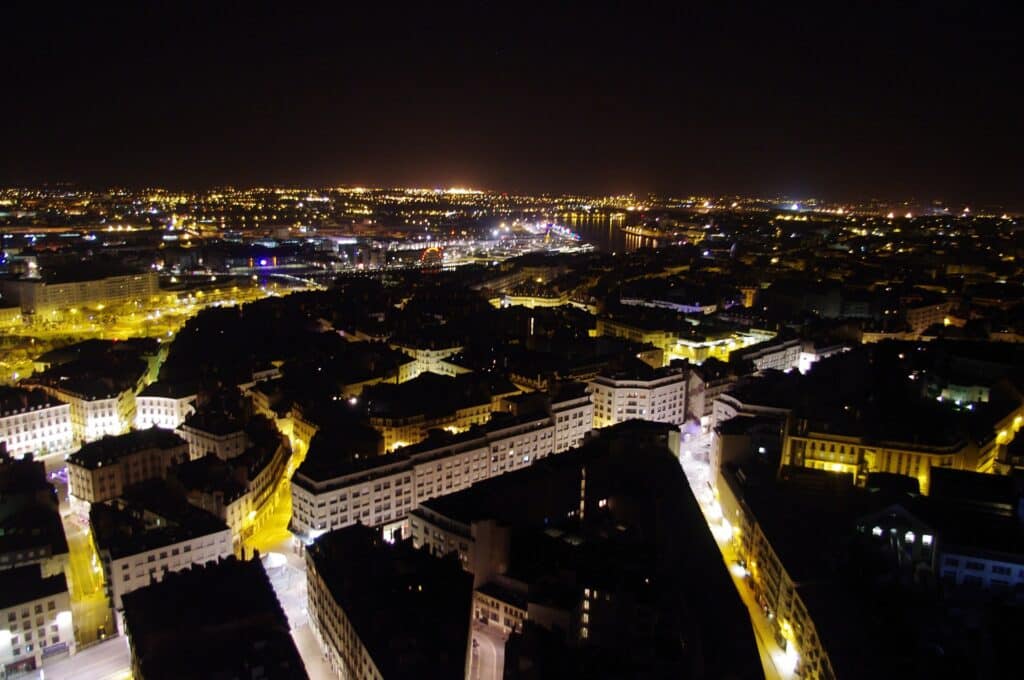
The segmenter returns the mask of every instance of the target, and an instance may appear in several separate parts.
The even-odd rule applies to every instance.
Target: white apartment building
[[[0,282],[0,290],[5,298],[20,306],[23,313],[31,314],[71,308],[119,305],[137,301],[146,303],[159,293],[158,276],[156,272],[142,272],[85,280],[48,280],[40,278],[14,279]]]
[[[188,390],[178,391],[171,387],[155,383],[145,388],[136,397],[136,413],[134,425],[136,429],[147,429],[154,426],[166,429],[176,429],[191,415],[195,412],[196,394]]]
[[[810,371],[814,363],[820,360],[849,350],[850,348],[844,345],[836,345],[825,347],[816,347],[807,342],[801,351],[797,367],[801,374],[805,374]]]
[[[37,566],[31,565],[3,572],[4,587],[0,593],[0,676],[9,677],[21,673],[42,669],[48,660],[62,658],[76,651],[69,590],[64,574],[44,577]]]
[[[368,462],[373,466],[365,469],[347,470],[327,479],[313,480],[299,468],[291,482],[293,506],[292,531],[304,539],[312,539],[325,532],[360,522],[369,526],[391,525],[389,534],[402,524],[408,511],[424,500],[465,488],[477,481],[527,466],[535,459],[553,453],[554,426],[548,417],[507,426],[494,433],[466,432],[440,444],[433,439],[400,449],[396,453]]]
[[[251,443],[240,422],[232,419],[211,414],[194,414],[183,422],[176,430],[177,434],[188,443],[190,456],[194,460],[202,457],[209,453],[213,453],[223,460],[231,459],[243,453]]]
[[[940,577],[945,581],[961,585],[969,585],[987,589],[995,589],[1012,590],[1024,584],[1024,555],[1010,553],[1004,554],[986,552],[979,550],[965,550],[952,547],[941,551],[938,567]],[[921,536],[918,540],[931,542],[932,536]]]
[[[71,423],[70,406],[51,397],[41,390],[28,390],[17,388],[0,388],[0,442],[4,443],[9,454],[16,458],[20,458],[27,454],[39,456],[70,451],[74,445]]]
[[[123,596],[154,581],[159,582],[167,572],[174,572],[191,566],[225,558],[233,554],[232,532],[224,523],[208,513],[189,506],[182,513],[179,507],[174,513],[160,512],[159,508],[139,507],[136,512],[97,503],[90,513],[96,545],[103,566],[107,595],[116,610],[123,609]],[[148,522],[140,519],[143,514]]]
[[[595,407],[590,395],[586,393],[582,393],[574,397],[568,395],[563,399],[552,403],[552,416],[555,426],[555,436],[554,453],[562,452],[582,445],[584,438],[595,426]]]
[[[772,339],[730,353],[730,361],[751,361],[757,371],[774,370],[786,371],[799,368],[802,349],[802,342],[798,339],[783,340],[777,339]]]
[[[322,533],[360,522],[369,526],[384,525],[386,535],[405,527],[407,513],[420,502],[469,487],[475,482],[529,466],[538,459],[567,450],[582,442],[582,436],[592,429],[593,408],[587,394],[551,404],[551,414],[497,417],[482,428],[442,439],[430,438],[418,444],[398,449],[394,454],[367,460],[361,467],[341,466],[335,475],[318,471],[316,479],[300,466],[291,483],[293,507],[292,532],[304,540],[311,540]]]
[[[135,421],[136,414],[135,387],[128,387],[118,392],[74,390],[69,387],[57,387],[43,384],[39,386],[49,395],[69,405],[72,435],[76,442],[91,442],[109,435],[117,435],[127,432]]]
[[[671,368],[642,370],[602,373],[588,383],[594,406],[593,427],[601,428],[633,419],[638,419],[682,425],[685,421],[686,407],[687,379],[683,371]]]
[[[125,488],[148,479],[165,477],[172,464],[188,459],[188,444],[172,432],[156,428],[146,430],[138,430],[117,436],[111,436],[83,445],[80,450],[68,457],[69,493],[79,500],[94,503],[112,499],[122,495]]]
[[[926,304],[906,309],[904,313],[905,317],[907,323],[915,334],[919,334],[931,326],[943,324],[952,306],[951,302],[945,301],[940,303]]]
[[[415,378],[425,372],[429,372],[453,377],[469,370],[450,363],[445,360],[464,349],[462,345],[455,345],[448,347],[419,347],[409,343],[393,342],[389,344],[392,349],[400,351],[411,357],[413,361],[400,367],[399,382],[404,382]]]

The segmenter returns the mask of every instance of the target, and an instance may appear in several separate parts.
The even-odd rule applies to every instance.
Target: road
[[[737,560],[730,543],[731,533],[723,530],[721,512],[714,498],[709,461],[712,434],[693,436],[680,444],[680,463],[722,554],[723,560],[729,569],[738,593],[749,611],[754,634],[765,675],[767,680],[789,680],[794,676],[793,672],[796,660],[792,653],[787,653],[781,649],[775,640],[772,626],[755,600],[747,581],[748,577],[739,570],[732,567]]]
[[[470,676],[473,680],[499,680],[503,677],[505,644],[505,638],[499,631],[477,621],[472,622],[472,656]]]
[[[287,617],[292,636],[311,680],[324,680],[337,677],[331,670],[308,624],[307,595],[307,583],[304,560],[292,551],[292,540],[290,536],[276,545],[268,546],[269,550],[261,551],[264,556],[263,563],[275,593]]]
[[[69,549],[68,582],[72,604],[72,612],[77,644],[81,647],[95,642],[116,632],[112,611],[105,593],[103,571],[91,537],[89,527],[78,513],[72,512],[69,502],[67,484],[63,475],[53,475],[64,467],[63,455],[51,455],[43,459],[52,484],[57,488],[59,508]]]
[[[35,676],[43,680],[131,680],[130,653],[127,638],[120,636],[92,646],[70,657],[48,663],[44,669],[45,675],[41,674]]]

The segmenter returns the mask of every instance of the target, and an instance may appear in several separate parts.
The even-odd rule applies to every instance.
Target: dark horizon
[[[440,9],[265,8],[246,5],[183,10],[177,6],[79,7],[46,16],[24,4],[4,10],[8,30],[0,54],[8,103],[1,114],[0,185],[59,184],[188,187],[271,185],[468,186],[502,192],[819,197],[827,200],[944,201],[1023,209],[1021,47],[1007,8],[921,3],[873,9],[755,10],[740,7],[645,9],[624,4],[518,11],[496,4]]]

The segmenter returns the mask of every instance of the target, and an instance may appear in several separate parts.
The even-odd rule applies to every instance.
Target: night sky
[[[195,9],[171,2],[113,9],[86,2],[73,9],[37,2],[0,7],[0,183],[158,184],[175,187],[259,183],[469,185],[497,190],[779,194],[833,198],[938,198],[1024,207],[1024,37],[1010,8],[978,4],[821,3],[798,10],[707,2],[694,9],[677,2],[666,8],[639,2],[559,9],[519,3],[419,4],[412,10],[386,2],[295,7],[283,2],[273,9],[240,2]]]

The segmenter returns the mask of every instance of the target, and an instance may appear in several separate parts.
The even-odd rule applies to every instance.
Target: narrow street
[[[794,677],[795,658],[781,649],[775,641],[771,625],[754,599],[744,570],[735,567],[736,558],[729,543],[729,537],[721,523],[722,517],[713,492],[709,460],[712,434],[694,435],[680,445],[680,463],[707,521],[740,596],[749,611],[759,653],[767,680],[789,680]]]
[[[472,654],[470,674],[471,680],[502,680],[504,667],[505,638],[502,634],[493,628],[474,620],[472,624]]]

